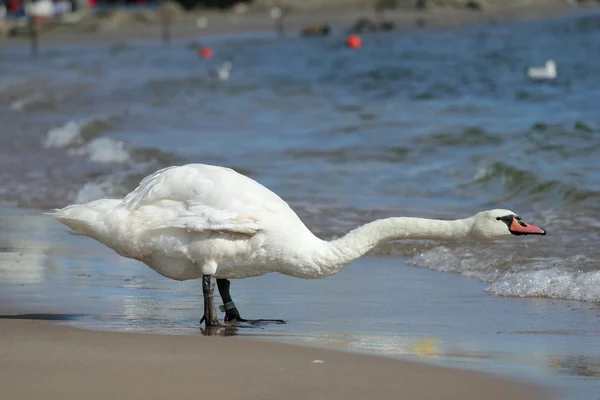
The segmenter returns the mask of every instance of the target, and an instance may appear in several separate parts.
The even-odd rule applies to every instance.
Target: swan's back
[[[202,164],[187,164],[189,165],[168,167],[158,171],[148,176],[141,181],[138,187],[124,198],[122,204],[129,210],[133,210],[165,200],[184,202],[191,202],[224,211],[228,210],[233,211],[243,209],[264,209],[274,211],[289,207],[278,195],[251,179],[228,168]]]

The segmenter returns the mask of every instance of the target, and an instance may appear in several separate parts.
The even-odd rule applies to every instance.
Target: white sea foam
[[[147,175],[148,171],[152,171],[158,169],[151,163],[138,162],[140,163],[129,164],[127,169],[120,169],[111,174],[106,175],[94,181],[86,183],[77,193],[75,197],[75,203],[83,203],[103,198],[121,198],[132,190],[131,183],[128,183],[132,175]]]
[[[44,140],[44,147],[49,148],[51,147],[68,148],[80,147],[94,139],[99,137],[110,129],[114,121],[119,116],[112,116],[108,116],[98,117],[75,120],[70,120],[63,125],[55,128],[49,129]]]
[[[34,94],[21,98],[15,100],[10,103],[10,109],[14,111],[23,111],[30,107],[40,103],[43,103],[46,99],[42,94],[38,93],[34,93]]]
[[[124,147],[124,142],[115,140],[111,138],[103,137],[92,140],[83,147],[69,150],[69,155],[87,155],[92,162],[103,163],[124,163],[130,159],[130,154]]]
[[[107,197],[106,194],[112,191],[114,184],[110,181],[101,181],[99,182],[89,182],[84,185],[78,192],[75,199],[75,204],[80,204],[85,203]]]
[[[576,271],[569,271],[563,268],[552,268],[542,270],[526,272],[508,273],[490,285],[486,290],[491,293],[504,296],[533,297],[542,297],[593,302],[600,302],[600,271],[592,271],[588,272]]]
[[[485,290],[490,293],[503,296],[530,297],[539,297],[594,302],[600,302],[600,270],[584,271],[574,269],[579,265],[593,265],[593,261],[588,257],[580,255],[575,255],[565,258],[541,258],[528,260],[525,264],[514,265],[510,258],[500,257],[491,250],[481,250],[476,254],[470,254],[462,249],[457,253],[447,247],[439,246],[418,255],[407,261],[408,264],[438,271],[456,273],[490,283]]]
[[[91,161],[102,163],[122,163],[128,161],[130,158],[130,154],[124,147],[124,143],[110,138],[98,138],[89,143],[86,147],[88,153]]]
[[[130,160],[130,153],[126,150],[123,142],[107,137],[97,137],[93,139],[90,138],[96,136],[104,129],[103,125],[107,122],[103,119],[92,119],[85,121],[69,121],[62,126],[50,129],[47,133],[44,143],[44,147],[69,148],[68,154],[72,156],[87,156],[90,161],[98,163],[123,163]]]
[[[418,255],[407,261],[408,264],[423,267],[442,272],[450,272],[477,279],[486,282],[490,282],[497,278],[500,273],[497,269],[490,265],[483,266],[480,260],[493,258],[483,254],[486,250],[482,250],[476,255],[463,252],[459,258],[452,250],[444,246],[439,246]]]
[[[69,121],[62,126],[50,129],[47,133],[44,143],[44,147],[48,148],[53,147],[59,147],[63,148],[77,144],[80,144],[84,141],[81,137],[81,128],[83,124],[81,122],[73,121]]]

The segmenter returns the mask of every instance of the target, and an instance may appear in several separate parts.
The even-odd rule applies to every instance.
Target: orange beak
[[[512,234],[519,235],[530,235],[532,234],[543,235],[547,234],[545,230],[536,226],[527,224],[523,221],[514,217],[509,229]]]

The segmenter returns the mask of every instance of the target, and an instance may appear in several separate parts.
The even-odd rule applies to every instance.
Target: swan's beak
[[[543,229],[533,225],[530,225],[519,219],[513,218],[512,222],[509,228],[510,232],[515,235],[545,235],[546,231]]]

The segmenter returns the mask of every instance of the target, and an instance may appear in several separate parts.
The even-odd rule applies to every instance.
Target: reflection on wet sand
[[[36,238],[35,232],[40,231],[46,231],[48,223],[52,222],[45,218],[38,218],[27,216],[18,216],[0,216],[0,255],[0,280],[5,283],[31,284],[36,283],[40,283],[44,281],[44,275],[47,271],[46,267],[48,244],[42,237],[41,239]],[[24,225],[31,229],[29,232],[23,229]],[[27,222],[24,224],[23,218],[27,218]]]
[[[566,375],[595,378],[600,378],[600,357],[592,357],[581,355],[574,356],[570,355],[551,355],[548,360],[548,367],[552,370],[554,370],[558,373]]]

